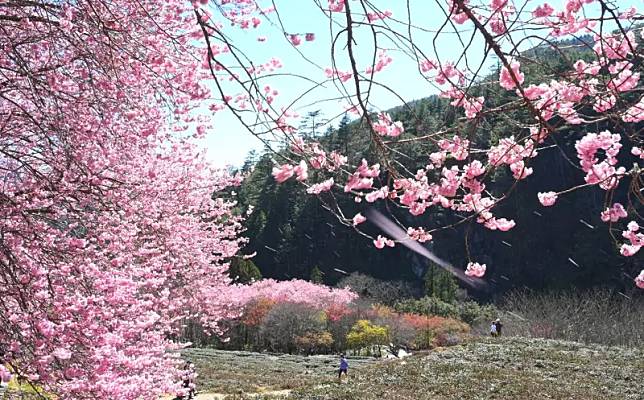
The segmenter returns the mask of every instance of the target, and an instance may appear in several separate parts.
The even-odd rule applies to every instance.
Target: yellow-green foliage
[[[18,395],[16,396],[28,395],[32,397],[25,397],[28,398],[32,398],[37,395],[41,399],[55,399],[55,397],[51,394],[43,391],[40,387],[36,386],[35,387],[27,383],[19,383],[15,377],[9,382],[7,390],[11,393]],[[13,398],[8,393],[9,398]]]
[[[375,345],[386,344],[388,336],[388,331],[387,327],[380,326],[373,324],[367,320],[358,320],[353,326],[347,336],[347,344],[352,348],[358,348]]]

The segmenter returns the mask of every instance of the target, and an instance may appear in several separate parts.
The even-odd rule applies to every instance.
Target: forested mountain
[[[641,254],[628,258],[620,256],[617,244],[621,230],[612,230],[600,220],[600,213],[605,207],[605,192],[592,187],[584,188],[562,197],[554,207],[542,208],[537,199],[537,192],[562,190],[583,182],[584,173],[576,165],[575,142],[587,132],[555,120],[558,131],[542,144],[541,156],[534,160],[534,174],[517,183],[507,199],[497,209],[498,214],[515,219],[517,226],[508,232],[491,231],[478,224],[465,224],[436,234],[428,246],[439,256],[462,268],[466,265],[465,231],[469,230],[469,249],[472,257],[488,265],[487,278],[495,284],[495,294],[521,285],[540,290],[606,286],[621,290],[631,290],[633,277],[643,264]],[[306,193],[304,187],[292,181],[278,185],[271,175],[271,168],[280,160],[279,154],[268,153],[262,154],[251,153],[242,169],[250,174],[237,194],[241,209],[245,210],[252,205],[255,209],[246,221],[246,235],[250,240],[245,253],[258,252],[254,260],[264,277],[309,279],[312,274],[329,284],[334,284],[346,273],[357,271],[383,279],[421,281],[428,264],[402,246],[377,250],[371,241],[339,223],[334,215],[322,207],[319,199]],[[520,110],[485,117],[472,127],[459,119],[458,111],[445,100],[434,95],[389,111],[393,119],[403,121],[406,133],[398,139],[412,138],[446,128],[457,127],[460,136],[467,136],[475,148],[485,148],[502,138],[518,134],[518,121],[527,119]],[[308,133],[328,149],[351,150],[349,163],[355,164],[368,155],[375,156],[366,128],[344,116],[338,127],[320,135],[317,124],[309,124]],[[535,48],[525,53],[523,57],[540,59],[526,69],[526,84],[547,81],[549,75],[580,58],[592,59],[592,54],[585,45],[589,40],[582,38],[571,42],[565,54],[555,54],[546,48]],[[401,152],[390,156],[412,171],[427,165],[427,156],[437,148],[421,140],[396,147]],[[502,105],[514,100],[512,92],[494,92],[486,82],[498,79],[498,70],[494,70],[474,88],[474,95],[484,95],[489,106]],[[415,219],[415,226],[445,226],[458,221],[460,216],[440,208],[433,208]],[[491,192],[506,190],[514,181],[510,173],[499,170],[488,188]],[[353,202],[352,196],[339,196],[348,217],[373,205]],[[631,144],[623,143],[624,149],[619,155],[624,166],[639,162],[630,153]],[[624,183],[616,190],[612,200],[627,204],[628,187]],[[623,129],[612,122],[605,120],[596,124],[595,131]],[[407,210],[393,210],[394,214],[403,221],[413,221]]]

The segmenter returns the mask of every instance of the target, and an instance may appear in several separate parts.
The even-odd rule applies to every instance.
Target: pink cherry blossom
[[[373,22],[379,20],[388,18],[392,16],[392,12],[389,10],[384,10],[386,11],[378,12],[371,12],[367,13],[367,18],[368,22]]]
[[[467,178],[472,179],[481,175],[485,173],[485,170],[482,163],[478,160],[474,160],[469,164],[464,166],[464,172]]]
[[[52,354],[58,359],[61,360],[67,360],[71,358],[72,357],[72,353],[69,349],[63,348],[56,348]]]
[[[552,206],[554,205],[556,201],[558,196],[557,193],[551,191],[549,192],[541,192],[537,195],[539,200],[542,205],[548,207],[548,206]]]
[[[613,203],[612,207],[608,208],[604,211],[601,212],[601,217],[602,221],[607,222],[616,222],[622,218],[626,218],[628,215],[622,204],[618,203]]]
[[[507,220],[506,218],[494,218],[489,221],[497,228],[495,229],[497,229],[504,232],[509,230],[513,228],[516,224],[515,221],[511,220]]]
[[[308,167],[305,161],[301,160],[299,164],[295,167],[294,166],[293,171],[297,176],[296,180],[301,181],[308,179]],[[278,179],[276,176],[276,180],[280,181]]]
[[[532,13],[534,17],[538,18],[547,17],[551,15],[554,11],[554,8],[547,3],[545,3],[540,6],[537,7]]]
[[[451,152],[453,157],[457,160],[462,160],[466,159],[468,155],[469,141],[468,139],[462,139],[458,136],[454,136],[451,140],[447,139],[444,139],[438,142],[438,144],[441,148],[443,150]]]
[[[357,213],[353,218],[352,220],[353,226],[356,226],[366,221],[367,219],[361,213]]]
[[[361,162],[360,166],[358,167],[356,171],[360,176],[370,178],[374,178],[379,176],[380,174],[380,164],[375,164],[371,166],[369,166],[368,162],[364,159],[362,159]]]
[[[295,46],[297,46],[301,44],[302,40],[299,34],[291,34],[288,36],[291,43]]]
[[[520,160],[510,164],[510,168],[513,174],[513,177],[518,180],[525,179],[525,178],[533,173],[533,169],[530,167],[526,167],[524,161]]]
[[[577,154],[582,168],[587,174],[585,178],[586,182],[590,184],[598,184],[602,189],[607,190],[615,188],[625,171],[624,167],[614,168],[618,161],[616,158],[622,145],[620,142],[621,136],[617,134],[613,134],[609,131],[605,131],[598,134],[594,133],[589,133],[576,143]],[[596,155],[599,149],[604,150],[606,156],[605,160],[600,162]]]
[[[350,192],[354,190],[361,189],[368,189],[372,188],[373,184],[373,178],[367,178],[361,177],[359,173],[353,173],[348,179],[344,187],[344,192]]]
[[[622,116],[623,121],[632,123],[639,122],[644,120],[644,97],[640,101],[625,111]]]
[[[466,24],[502,64],[498,83],[485,79],[465,60],[466,50],[451,34],[435,33],[434,18],[415,19],[425,38],[405,33],[404,20],[385,10],[361,9],[358,2],[331,0],[322,3],[321,21],[283,20],[289,30],[339,24],[353,31],[355,42],[338,42],[329,53],[330,38],[317,32],[290,34],[279,24],[264,26],[275,6],[247,0],[62,1],[43,7],[39,2],[13,1],[11,7],[1,7],[0,66],[2,77],[0,155],[2,262],[0,292],[4,309],[0,335],[6,359],[21,375],[56,398],[154,399],[179,387],[176,353],[184,344],[169,340],[180,337],[184,320],[200,324],[210,333],[221,334],[220,320],[234,317],[248,300],[260,296],[332,304],[351,301],[355,294],[297,282],[262,281],[239,288],[227,279],[228,262],[245,242],[231,189],[242,178],[211,167],[197,142],[223,126],[214,120],[226,109],[241,117],[248,130],[270,143],[286,144],[283,155],[294,159],[272,169],[276,180],[283,183],[293,177],[313,195],[342,188],[357,201],[396,203],[415,217],[440,207],[496,230],[508,231],[516,222],[495,216],[495,209],[517,185],[502,187],[495,172],[509,168],[515,179],[524,179],[539,167],[547,177],[552,166],[535,158],[560,139],[572,124],[581,135],[574,147],[589,190],[603,189],[608,199],[636,199],[623,194],[640,180],[641,137],[637,124],[644,121],[643,100],[639,97],[641,45],[637,10],[616,4],[609,14],[590,0],[565,0],[556,9],[545,2],[517,10],[513,1],[497,0],[478,2],[447,0],[445,23]],[[343,148],[296,138],[298,111],[318,102],[320,87],[370,124],[376,134],[358,147]],[[515,46],[528,32],[538,32],[557,51],[556,38],[594,34],[594,61],[574,60],[526,87],[518,60],[510,58],[528,48]],[[392,78],[416,86],[413,75],[438,87],[438,95],[458,110],[453,123],[432,127],[407,117],[408,124],[374,112],[391,106],[376,93],[384,87],[402,95]],[[250,28],[280,33],[271,43],[306,57],[315,64],[273,57],[284,49],[249,46],[237,40],[239,33],[263,43],[268,39]],[[410,140],[419,143],[425,165],[407,170],[389,159]],[[636,255],[644,241],[638,219],[623,226],[621,254]],[[393,63],[394,50],[360,39],[373,29],[379,37],[390,37],[416,61]],[[508,128],[514,136],[503,134],[479,141],[487,123],[516,114]],[[602,221],[618,223],[629,214],[617,202],[601,213]],[[510,90],[500,104],[477,95],[494,89]],[[422,228],[408,228],[409,240],[431,240],[431,235]],[[299,98],[299,80],[310,80],[312,91]],[[544,207],[556,201],[556,193],[537,194]],[[591,132],[621,117],[613,132]],[[433,39],[455,51],[436,55]],[[348,154],[372,157],[350,166]],[[374,244],[383,248],[395,242],[379,236]],[[567,193],[585,185],[581,181],[561,190]],[[317,45],[304,49],[301,43],[315,40]],[[317,63],[333,66],[315,73]],[[625,30],[613,29],[618,17]],[[441,229],[425,228],[438,236]],[[397,105],[413,99],[399,98]]]
[[[342,12],[344,11],[345,3],[346,0],[328,0],[328,6],[330,11],[335,12]]]
[[[325,309],[330,307],[345,306],[355,300],[359,296],[347,288],[342,288],[336,289],[302,280],[278,281],[271,279],[264,279],[248,285],[238,285],[234,287],[235,297],[231,299],[231,303],[236,303],[243,306],[259,299],[266,299],[283,302],[289,302],[306,304]]]
[[[631,149],[631,154],[632,154],[640,158],[644,158],[644,152],[640,147],[636,147],[636,146]]]
[[[640,250],[641,246],[629,244],[622,244],[621,248],[620,249],[620,253],[624,256],[629,257],[634,255]]]
[[[387,136],[396,137],[403,133],[404,129],[401,121],[393,122],[389,114],[385,113],[380,113],[378,116],[378,121],[373,124],[374,131],[383,136]]]
[[[287,180],[292,177],[295,171],[293,166],[289,164],[284,164],[278,167],[273,167],[272,174],[274,178],[275,178],[277,182],[281,183]]]
[[[510,64],[511,72],[505,67],[502,68],[500,74],[500,80],[499,84],[505,89],[510,90],[516,87],[515,79],[519,85],[523,83],[525,78],[523,73],[519,71],[520,65],[519,61],[512,61]]]
[[[486,271],[486,264],[482,264],[471,262],[469,263],[468,263],[465,271],[465,275],[472,277],[480,278],[484,276]]]
[[[420,66],[421,72],[426,73],[435,69],[436,69],[437,61],[427,60],[428,59],[421,61]]]
[[[423,243],[432,240],[432,235],[424,230],[422,227],[417,228],[409,227],[407,231],[408,236],[413,240]]]
[[[627,226],[626,230],[621,233],[623,237],[629,240],[629,243],[624,243],[621,247],[620,251],[622,255],[628,257],[632,256],[637,253],[644,244],[644,234],[638,232],[640,228],[638,223],[634,221],[630,221]]]
[[[311,185],[306,191],[310,194],[319,194],[331,190],[334,184],[334,180],[333,178],[329,178],[329,179],[319,183]]]
[[[334,171],[347,164],[348,157],[343,155],[336,151],[332,151],[330,155],[330,156],[332,163],[328,167],[329,171]]]
[[[644,289],[644,270],[642,270],[638,276],[634,279],[636,286],[641,289]]]
[[[348,71],[343,71],[337,70],[330,68],[325,68],[324,72],[328,79],[329,78],[334,78],[336,77],[341,80],[339,81],[346,82],[349,80],[353,77],[353,73]]]
[[[388,197],[389,193],[388,186],[384,186],[379,189],[375,191],[366,194],[365,196],[365,200],[370,203],[372,203],[379,199],[384,199]]]
[[[384,237],[380,235],[378,235],[377,239],[373,241],[375,247],[379,249],[383,249],[386,246],[390,247],[394,247],[394,243],[393,240]]]

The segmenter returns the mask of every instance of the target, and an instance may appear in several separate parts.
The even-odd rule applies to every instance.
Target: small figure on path
[[[347,359],[346,359],[344,354],[341,354],[340,364],[339,373],[339,381],[342,382],[342,374],[344,373],[345,376],[348,377],[348,367],[349,367]]]
[[[503,325],[500,320],[500,318],[497,318],[495,322],[496,330],[496,336],[501,336],[502,332],[502,329]]]
[[[492,321],[491,325],[490,326],[490,332],[491,336],[495,337],[498,335],[496,321]]]

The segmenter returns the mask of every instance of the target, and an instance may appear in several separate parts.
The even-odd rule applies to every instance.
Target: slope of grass
[[[597,346],[549,340],[514,338],[484,339],[445,349],[440,349],[401,360],[395,360],[364,367],[353,373],[349,383],[294,391],[289,398],[305,400],[344,399],[379,400],[390,399],[509,399],[614,400],[644,399],[644,390],[640,384],[644,371],[644,354],[642,350]]]
[[[197,391],[202,392],[210,392],[231,394],[248,393],[260,393],[266,391],[271,391],[302,388],[335,382],[339,361],[339,357],[332,355],[317,355],[308,357],[299,355],[260,353],[237,351],[225,351],[210,349],[187,349],[181,353],[184,358],[193,362],[199,375],[197,379]],[[350,357],[349,361],[352,367],[361,367],[369,363],[373,363],[377,359],[365,357]]]

